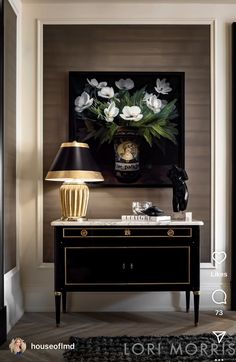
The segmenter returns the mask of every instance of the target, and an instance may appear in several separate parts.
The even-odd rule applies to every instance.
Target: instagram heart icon
[[[218,264],[220,264],[224,262],[227,256],[225,252],[223,251],[219,252],[213,252],[212,255],[212,259]]]

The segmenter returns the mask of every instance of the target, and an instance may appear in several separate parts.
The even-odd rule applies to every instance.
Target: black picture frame
[[[75,111],[75,107],[74,102],[77,96],[81,95],[85,88],[86,84],[88,84],[87,79],[96,79],[100,82],[105,81],[111,86],[115,87],[115,82],[122,78],[124,79],[131,78],[134,82],[136,91],[146,85],[148,93],[155,93],[154,86],[155,88],[157,78],[165,79],[171,84],[172,90],[166,97],[167,100],[177,99],[176,105],[178,112],[178,116],[174,121],[177,125],[178,132],[177,139],[177,146],[167,139],[163,140],[165,154],[154,144],[151,148],[146,142],[142,142],[142,147],[140,161],[141,169],[140,176],[135,182],[122,182],[116,178],[114,171],[114,148],[112,144],[105,144],[100,147],[97,142],[91,139],[87,141],[104,177],[104,181],[103,185],[119,187],[125,186],[132,187],[172,187],[171,182],[167,176],[168,171],[172,164],[175,164],[183,169],[185,165],[185,139],[184,135],[185,131],[185,72],[111,72],[71,71],[69,74],[69,137],[70,141],[76,140],[80,142],[84,140],[84,121],[79,119]]]

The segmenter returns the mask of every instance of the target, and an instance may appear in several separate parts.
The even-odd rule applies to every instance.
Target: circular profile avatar
[[[24,353],[26,349],[26,344],[23,339],[22,339],[18,337],[16,338],[11,340],[11,344],[10,342],[9,347],[10,351],[16,355],[20,355]]]
[[[129,141],[125,141],[119,145],[117,149],[117,153],[119,154],[120,158],[124,159],[126,161],[130,161],[136,158],[137,158],[138,150],[137,144],[133,142]]]

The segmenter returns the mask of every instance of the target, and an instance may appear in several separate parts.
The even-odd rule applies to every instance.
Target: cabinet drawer
[[[133,226],[131,227],[115,227],[109,228],[101,227],[91,228],[73,227],[63,228],[62,235],[63,238],[85,238],[107,238],[105,237],[120,238],[124,237],[131,238],[133,237],[138,238],[159,238],[157,237],[166,238],[192,238],[192,227],[151,227]]]

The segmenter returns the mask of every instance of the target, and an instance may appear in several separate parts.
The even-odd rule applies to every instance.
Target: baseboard
[[[20,274],[18,269],[14,267],[14,269],[10,271],[4,275],[4,284],[5,304],[7,308],[7,334],[10,330],[15,324],[22,316],[24,312],[23,303],[23,299],[21,290],[20,279]]]
[[[68,307],[68,311],[75,312],[128,312],[139,312],[168,311],[185,310],[185,292],[130,292],[89,292],[91,293],[80,292],[76,293],[68,293],[67,303]],[[32,286],[24,289],[25,312],[54,312],[54,291],[44,286]],[[208,285],[201,286],[200,307],[201,310],[230,309],[230,302],[228,299],[226,305],[217,306],[212,300],[212,292],[217,289],[223,289],[229,296],[230,290],[230,286],[226,284],[221,284],[216,286]],[[193,310],[193,296],[191,299],[191,307]]]
[[[0,309],[0,345],[4,343],[5,342],[7,338],[6,323],[6,306],[4,306],[4,307]]]

